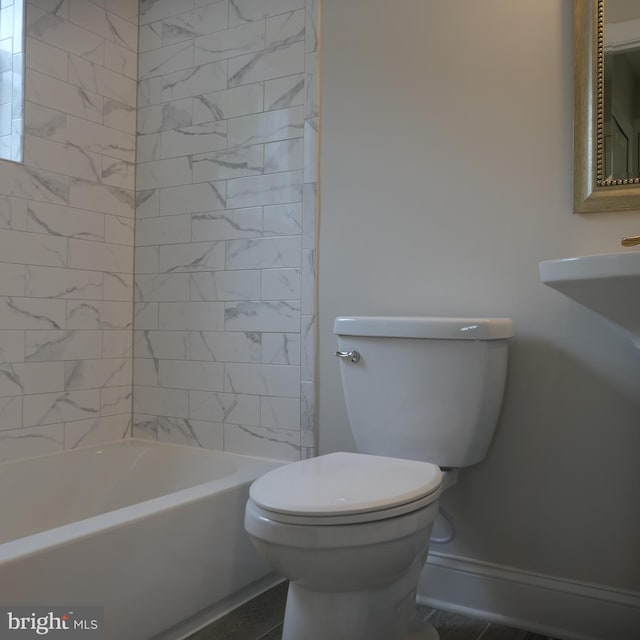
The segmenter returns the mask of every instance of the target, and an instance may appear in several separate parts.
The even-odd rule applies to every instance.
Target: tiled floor
[[[187,640],[281,640],[282,626],[286,596],[286,582],[261,595],[191,636]],[[424,607],[418,607],[418,614],[423,620],[427,620],[438,630],[441,640],[555,640],[545,636],[483,621]]]

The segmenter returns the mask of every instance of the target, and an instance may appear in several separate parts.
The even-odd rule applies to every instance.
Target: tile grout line
[[[260,640],[266,638],[276,630],[278,629],[282,629],[283,625],[283,621],[281,621],[275,625],[270,629],[266,632],[257,637],[256,640]]]
[[[491,625],[491,623],[487,623],[485,627],[480,633],[476,639],[477,640],[482,640],[483,637],[489,629]]]

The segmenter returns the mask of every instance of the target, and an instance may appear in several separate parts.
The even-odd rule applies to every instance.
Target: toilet
[[[513,322],[508,318],[340,317],[335,320],[342,381],[349,419],[358,453],[336,452],[285,465],[266,474],[252,484],[245,512],[245,528],[257,549],[278,573],[290,580],[281,640],[438,640],[435,628],[415,617],[415,599],[419,576],[427,556],[430,533],[438,511],[438,497],[454,481],[458,469],[478,463],[486,456],[500,411],[506,374],[508,338],[513,335]]]

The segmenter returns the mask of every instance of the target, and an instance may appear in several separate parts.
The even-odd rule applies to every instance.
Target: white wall
[[[639,212],[576,215],[572,213],[572,3],[565,0],[507,0],[427,2],[420,0],[323,0],[321,175],[321,212],[319,247],[319,442],[321,452],[353,448],[339,378],[332,324],[335,315],[349,314],[495,315],[513,317],[517,331],[510,348],[509,374],[502,414],[488,459],[461,474],[459,482],[442,500],[457,521],[458,537],[439,551],[574,580],[640,591],[640,463],[640,355],[607,322],[539,283],[538,262],[545,259],[620,250],[620,237],[640,232]]]

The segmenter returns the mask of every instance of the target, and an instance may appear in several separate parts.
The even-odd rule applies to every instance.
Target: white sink
[[[623,253],[596,255],[545,261],[541,262],[539,266],[541,281],[616,324],[629,334],[636,347],[640,349],[640,251]]]

